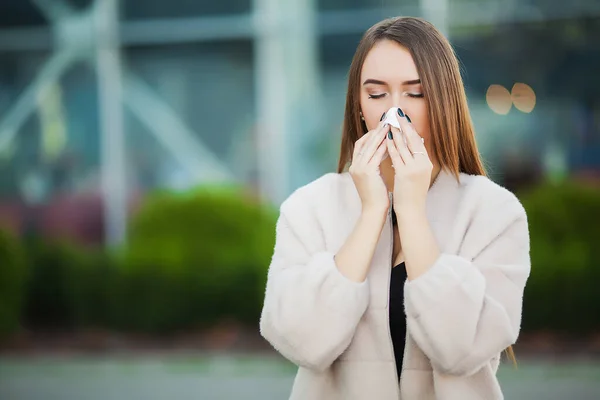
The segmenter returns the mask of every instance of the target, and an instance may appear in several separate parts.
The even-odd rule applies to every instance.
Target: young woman
[[[299,366],[291,398],[311,400],[429,400],[503,399],[496,375],[501,353],[516,341],[520,330],[523,291],[530,271],[528,226],[525,211],[515,196],[487,178],[478,153],[458,63],[449,42],[428,22],[415,18],[396,18],[383,21],[368,30],[357,48],[350,70],[338,174],[330,173],[295,191],[281,206],[274,253],[270,267],[260,327],[262,335],[284,356]],[[386,118],[386,113],[393,106],[396,120]]]

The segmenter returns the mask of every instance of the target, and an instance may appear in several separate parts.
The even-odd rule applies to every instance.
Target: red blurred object
[[[103,200],[99,193],[87,193],[83,194],[59,194],[45,204],[39,205],[28,205],[19,199],[0,199],[0,229],[5,229],[19,236],[24,235],[30,228],[45,238],[64,239],[77,243],[88,245],[101,245],[104,241]],[[141,196],[137,194],[131,197],[128,206],[129,216],[135,209]]]

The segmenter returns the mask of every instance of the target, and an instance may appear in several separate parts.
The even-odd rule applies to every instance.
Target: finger
[[[394,143],[402,159],[406,165],[412,163],[413,157],[407,146],[405,142],[405,134],[396,128],[393,128],[392,131],[394,135],[393,140],[394,138]]]
[[[382,130],[384,130],[386,125],[388,125],[385,121],[381,120],[376,127],[372,130],[367,133],[372,134],[368,137],[373,137],[371,136],[378,133]],[[368,141],[369,139],[365,140]]]
[[[383,124],[384,123],[380,123],[376,128],[376,129],[369,131],[363,134],[355,143],[355,148],[357,147],[361,147],[370,140],[375,133],[380,129]]]
[[[374,134],[364,146],[361,152],[363,156],[363,161],[367,162],[371,159],[381,143],[385,140],[385,136],[388,128],[383,125],[379,128],[378,128]]]
[[[375,136],[379,133],[383,133],[384,129],[385,122],[381,121],[376,128],[366,133],[359,139],[355,143],[353,154],[353,160],[355,160],[359,157],[366,153],[366,144]]]
[[[353,154],[353,161],[357,160],[357,159],[361,154],[362,156],[362,150],[364,149],[365,145],[372,136],[373,135],[373,131],[369,131],[362,135],[362,137],[355,142]]]
[[[356,141],[355,140],[354,146],[355,150],[360,149],[364,144],[371,136],[372,132],[370,131],[365,133]]]
[[[364,134],[360,139],[355,142],[354,147],[352,158],[353,163],[358,157],[358,153],[359,154],[364,144],[365,137],[369,136],[368,135],[368,132],[367,134]]]
[[[377,149],[375,153],[369,162],[369,164],[373,164],[378,165],[382,162],[384,156],[387,151],[387,147],[386,140],[384,139]]]
[[[405,165],[397,149],[393,139],[389,138],[385,140],[388,152],[389,155],[392,161],[392,163],[395,169],[401,168],[401,167]]]
[[[413,125],[409,121],[409,116],[400,119],[401,126],[406,138],[408,148],[411,153],[414,153],[415,151],[422,152],[426,152],[423,140],[419,134],[415,130]]]

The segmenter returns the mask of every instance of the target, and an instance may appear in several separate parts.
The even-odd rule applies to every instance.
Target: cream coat
[[[291,393],[291,400],[461,400],[480,399],[491,400],[503,398],[496,376],[500,353],[508,346],[516,342],[520,329],[523,291],[530,272],[529,237],[525,211],[514,195],[485,177],[461,174],[459,181],[450,173],[442,171],[428,192],[427,215],[442,254],[427,272],[405,285],[405,306],[407,317],[407,336],[401,381],[398,385],[388,321],[389,282],[392,263],[392,228],[389,214],[372,260],[367,280],[361,283],[352,282],[343,276],[335,265],[334,256],[353,229],[361,212],[360,199],[349,174],[328,174],[297,190],[281,205],[276,231],[276,244],[269,271],[264,305],[260,323],[261,334],[285,357],[300,366]]]

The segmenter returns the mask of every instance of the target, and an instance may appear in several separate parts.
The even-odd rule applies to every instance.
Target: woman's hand
[[[398,117],[401,126],[401,130],[391,126],[392,135],[388,135],[387,148],[395,170],[393,203],[395,212],[399,220],[404,216],[424,215],[427,195],[431,181],[433,165],[428,155],[422,139],[405,117]]]
[[[387,150],[386,140],[386,136],[389,129],[388,125],[381,122],[377,128],[364,134],[355,144],[352,162],[349,171],[360,197],[362,204],[363,212],[373,212],[385,214],[389,207],[389,199],[387,189],[380,174],[380,164]]]
[[[394,187],[394,210],[397,217],[399,235],[405,257],[406,267],[408,280],[413,280],[425,273],[437,259],[440,252],[426,215],[426,200],[432,177],[433,165],[428,155],[422,139],[405,117],[399,117],[401,131],[392,127],[393,138],[386,140],[388,150],[395,170]],[[403,142],[405,137],[407,142]]]
[[[363,282],[367,277],[371,262],[384,225],[387,211],[389,207],[389,198],[387,189],[380,173],[380,164],[387,150],[386,137],[389,127],[380,122],[377,128],[368,132],[356,142],[352,162],[349,171],[356,187],[362,203],[362,213],[353,230],[334,258],[337,267],[341,273],[349,279],[356,282]]]

